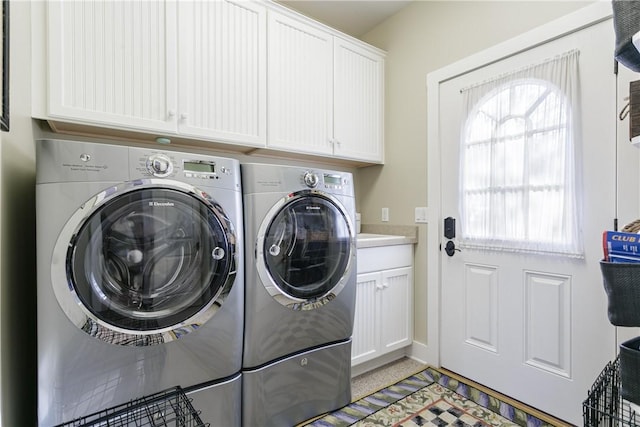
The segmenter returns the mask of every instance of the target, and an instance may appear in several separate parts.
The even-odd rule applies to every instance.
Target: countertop
[[[381,227],[369,226],[363,224],[362,229],[363,232],[357,235],[357,243],[356,247],[361,248],[372,248],[380,246],[405,245],[418,243],[417,232],[416,227],[395,227],[386,229]]]
[[[413,244],[417,243],[417,239],[414,237],[403,235],[391,235],[383,234],[365,233],[357,234],[357,248],[364,248],[396,245],[409,244]]]

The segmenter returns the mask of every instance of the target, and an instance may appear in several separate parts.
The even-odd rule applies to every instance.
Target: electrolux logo
[[[174,207],[174,203],[169,201],[163,202],[152,201],[148,203],[150,207]]]

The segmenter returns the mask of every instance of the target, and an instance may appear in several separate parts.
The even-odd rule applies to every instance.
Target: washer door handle
[[[220,260],[224,258],[225,254],[225,250],[224,249],[220,247],[217,247],[213,249],[212,254],[212,258],[216,260]]]

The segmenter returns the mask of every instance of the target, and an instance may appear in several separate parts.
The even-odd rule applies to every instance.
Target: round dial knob
[[[310,172],[306,172],[304,175],[304,182],[307,186],[311,188],[315,188],[317,186],[318,182],[318,176],[314,173]]]
[[[156,154],[151,156],[147,159],[147,168],[154,176],[159,177],[165,177],[171,174],[173,170],[173,166],[170,159],[166,155],[160,154]]]

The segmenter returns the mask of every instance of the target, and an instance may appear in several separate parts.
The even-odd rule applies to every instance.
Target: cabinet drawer
[[[411,244],[402,245],[384,246],[366,248],[357,249],[357,274],[395,268],[406,266],[411,266],[413,262],[413,253]]]

